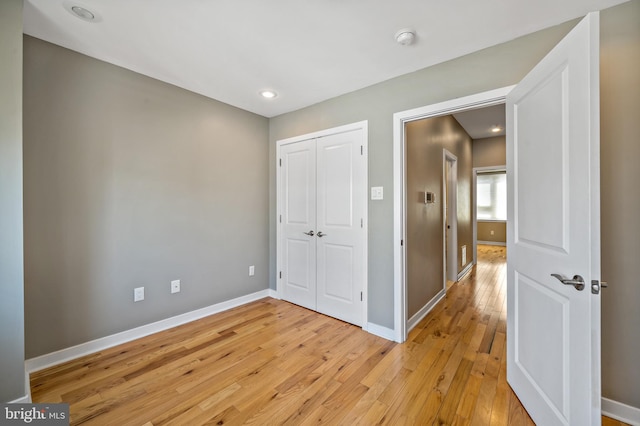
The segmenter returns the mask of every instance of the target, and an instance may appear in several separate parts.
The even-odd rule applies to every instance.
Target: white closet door
[[[283,265],[282,273],[283,293],[283,298],[291,302],[310,309],[316,310],[316,239],[315,235],[316,227],[316,143],[314,139],[282,146],[281,151],[281,180],[282,224],[281,228]]]
[[[365,230],[363,222],[366,199],[366,160],[362,152],[363,130],[350,131],[317,139],[317,230],[316,234],[317,248],[317,311],[357,325],[362,325],[363,319],[364,253]]]

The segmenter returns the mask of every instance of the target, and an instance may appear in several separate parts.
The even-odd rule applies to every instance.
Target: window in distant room
[[[477,178],[477,220],[482,220],[507,221],[507,199],[506,176],[506,172],[502,171],[500,172],[478,173]]]

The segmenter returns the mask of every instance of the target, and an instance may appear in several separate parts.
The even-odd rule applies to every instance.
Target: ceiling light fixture
[[[74,2],[67,1],[62,4],[66,10],[74,16],[85,21],[94,23],[102,20],[99,14],[95,12],[90,10],[86,7],[80,5]]]
[[[269,90],[264,90],[259,92],[261,96],[267,99],[272,99],[278,96],[278,95],[275,91]]]
[[[396,42],[401,45],[405,46],[413,44],[415,40],[416,36],[415,30],[408,28],[404,28],[395,33],[395,38]]]
[[[501,131],[502,129],[503,128],[497,125],[496,125],[492,127],[491,130],[493,133],[497,133]]]
[[[77,16],[83,19],[88,20],[92,20],[96,17],[95,16],[92,12],[82,7],[78,6],[72,6],[71,11]]]

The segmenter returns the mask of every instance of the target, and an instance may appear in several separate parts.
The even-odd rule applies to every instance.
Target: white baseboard
[[[275,290],[270,288],[266,290],[268,291],[268,296],[274,299],[281,300],[281,299],[278,294],[277,290]]]
[[[211,315],[221,312],[267,297],[273,297],[275,290],[267,289],[258,292],[243,296],[169,318],[84,343],[37,357],[26,360],[24,365],[28,374],[67,361],[143,337],[181,325]]]
[[[445,289],[443,289],[438,293],[426,304],[415,314],[410,318],[407,324],[407,332],[409,332],[427,315],[440,300],[445,297],[446,293]]]
[[[25,386],[26,394],[24,403],[31,403],[32,401],[31,396],[30,379],[30,375],[26,368],[26,362],[25,365]]]
[[[602,414],[606,416],[620,421],[635,426],[640,426],[640,408],[633,407],[616,401],[605,398],[602,398]]]
[[[8,402],[8,403],[13,404],[19,404],[30,403],[32,402],[31,398],[30,387],[30,379],[29,374],[26,370],[26,366],[25,369],[25,389],[26,395],[23,396],[14,400]]]
[[[467,265],[457,276],[457,281],[460,281],[466,274],[470,272],[474,265],[474,262],[471,262],[467,264]]]
[[[392,341],[395,341],[395,331],[386,327],[381,326],[373,323],[367,323],[365,327],[363,327],[364,330],[379,337]]]
[[[482,245],[487,245],[502,246],[506,246],[506,242],[487,241],[477,241],[477,244]]]
[[[28,394],[24,396],[12,401],[9,401],[9,404],[18,404],[31,403],[31,401],[30,394]]]

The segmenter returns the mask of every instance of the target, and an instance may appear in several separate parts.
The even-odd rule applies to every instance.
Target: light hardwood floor
[[[31,374],[31,387],[33,402],[68,402],[70,406],[72,424],[101,425],[219,425],[252,424],[259,425],[354,424],[485,425],[529,425],[533,423],[506,382],[506,351],[505,248],[480,245],[479,264],[463,280],[450,286],[446,297],[410,334],[407,342],[400,345],[366,333],[359,328],[285,302],[268,298],[182,326]],[[617,421],[602,418],[606,426],[623,425]]]

